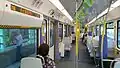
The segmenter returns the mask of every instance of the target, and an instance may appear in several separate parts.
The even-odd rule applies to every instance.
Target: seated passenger
[[[44,61],[42,61],[43,65],[43,68],[56,68],[54,61],[50,58],[48,57],[49,49],[49,45],[44,43],[42,44],[38,47],[38,54],[37,58],[39,58],[42,60]],[[42,59],[41,58],[40,56],[41,56],[45,59]]]

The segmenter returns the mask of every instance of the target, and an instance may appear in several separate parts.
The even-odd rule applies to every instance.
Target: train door
[[[59,38],[58,31],[58,21],[54,20],[50,18],[50,50],[49,54],[52,59],[57,60],[60,58],[59,55],[58,43],[59,41],[58,36]]]
[[[58,31],[58,21],[56,19],[53,24],[53,30],[54,42],[55,48],[54,46],[55,52],[55,60],[59,60],[60,58],[58,45],[59,43],[59,41],[58,36],[59,38]]]
[[[42,23],[42,28],[39,30],[41,31],[40,34],[40,44],[45,43],[47,43],[47,20],[45,18],[44,21]]]
[[[50,58],[52,58],[54,60],[55,55],[54,57],[55,53],[54,55],[54,31],[52,30],[54,30],[53,26],[54,20],[53,22],[50,18],[49,21],[50,22],[49,25],[50,23],[49,28],[49,34],[50,32],[49,37],[50,37],[49,40],[50,49],[49,54]]]

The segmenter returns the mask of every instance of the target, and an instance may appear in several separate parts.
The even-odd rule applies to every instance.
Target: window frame
[[[118,38],[118,30],[120,29],[119,24],[120,20],[118,20],[117,23],[117,48],[120,49],[119,45],[118,47],[118,41],[119,43]]]

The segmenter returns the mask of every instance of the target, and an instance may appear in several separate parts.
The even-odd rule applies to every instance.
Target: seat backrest
[[[25,57],[27,58],[23,58],[21,61],[21,67],[19,68],[43,68],[41,59],[33,57]]]
[[[120,61],[118,61],[114,64],[114,68],[120,68]]]

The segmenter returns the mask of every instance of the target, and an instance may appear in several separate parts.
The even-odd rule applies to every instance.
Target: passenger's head
[[[45,43],[41,44],[38,48],[38,54],[44,57],[48,55],[49,51],[49,45]]]
[[[71,33],[74,34],[74,32]]]

